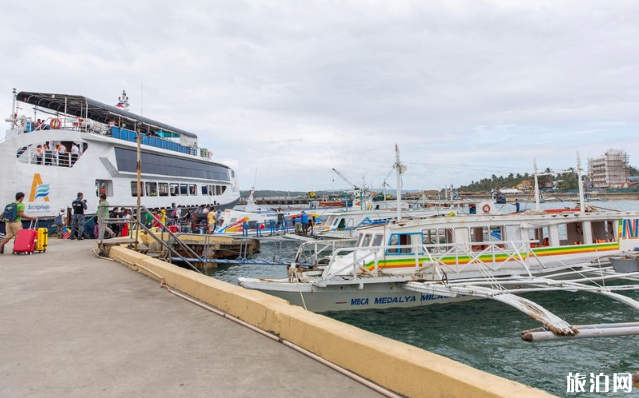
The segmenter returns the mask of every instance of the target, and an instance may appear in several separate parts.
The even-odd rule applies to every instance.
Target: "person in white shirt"
[[[52,163],[53,165],[57,165],[59,164],[58,153],[57,144],[56,146],[53,142],[49,147],[50,152],[51,150],[51,155]]]
[[[71,166],[78,160],[79,154],[79,148],[76,143],[73,143],[71,149]]]
[[[69,166],[69,155],[68,157],[66,146],[61,143],[58,143],[57,147],[58,157],[58,164],[61,166]]]

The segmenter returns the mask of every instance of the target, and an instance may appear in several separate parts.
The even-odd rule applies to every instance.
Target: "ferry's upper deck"
[[[125,100],[119,102],[122,107],[109,105],[83,96],[48,93],[20,92],[16,96],[16,100],[27,104],[34,105],[34,117],[19,116],[15,111],[8,121],[13,122],[13,129],[27,133],[40,130],[74,130],[86,133],[97,134],[127,141],[136,142],[139,131],[142,145],[154,147],[189,155],[210,158],[212,154],[205,148],[199,148],[196,134],[129,112]],[[126,98],[125,92],[121,98]]]

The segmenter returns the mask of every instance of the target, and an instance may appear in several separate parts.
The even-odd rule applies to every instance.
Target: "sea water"
[[[609,392],[613,387],[612,382],[614,374],[639,372],[639,336],[613,337],[565,340],[531,343],[520,340],[521,331],[539,327],[539,323],[512,307],[488,299],[452,304],[438,304],[416,308],[333,312],[324,315],[383,336],[428,350],[493,374],[544,390],[558,396],[594,397],[609,396],[637,396],[637,388],[632,394],[590,391],[590,377],[602,374],[610,377]],[[543,306],[574,325],[637,321],[639,312],[621,303],[595,294],[561,292],[532,293],[524,296]],[[221,266],[211,272],[211,276],[236,284],[239,276],[264,277],[286,277],[286,265],[250,265]],[[292,262],[299,243],[294,242],[263,243],[259,258],[271,261]],[[610,201],[606,202],[590,202],[587,204],[618,210],[639,210],[639,201]],[[568,375],[578,373],[586,376],[586,393],[568,393]],[[543,208],[577,207],[574,202],[542,203]],[[639,292],[625,293],[639,301]],[[527,203],[521,209],[534,208],[534,204]]]

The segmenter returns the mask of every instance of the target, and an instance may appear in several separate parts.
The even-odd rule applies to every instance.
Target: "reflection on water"
[[[390,338],[425,349],[497,375],[545,390],[559,396],[599,397],[604,396],[635,396],[622,393],[596,393],[566,394],[566,378],[569,373],[594,374],[604,373],[612,378],[613,373],[639,372],[639,336],[618,337],[534,343],[527,343],[520,339],[520,331],[538,327],[539,323],[509,306],[488,300],[476,300],[457,304],[439,304],[418,308],[335,312],[325,314],[335,319]],[[525,297],[549,309],[573,325],[633,321],[639,319],[639,312],[612,300],[592,294],[554,292],[529,294]],[[286,277],[286,265],[241,265],[237,266],[221,266],[211,272],[212,276],[236,284],[239,276],[274,277]],[[294,241],[284,243],[263,243],[260,258],[292,261],[298,246]],[[588,203],[612,209],[639,210],[639,201],[610,201]],[[544,203],[544,208],[561,207],[554,203]],[[639,293],[635,292],[627,294],[639,301]],[[575,203],[562,202],[568,207]]]

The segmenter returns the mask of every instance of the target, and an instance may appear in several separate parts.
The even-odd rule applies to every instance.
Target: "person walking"
[[[76,239],[81,240],[83,239],[85,217],[84,213],[87,208],[87,201],[83,197],[83,193],[79,192],[77,195],[76,199],[72,202],[71,206],[73,210],[73,213],[71,229],[71,235],[70,239],[72,240]]]
[[[106,199],[106,194],[100,194],[100,197],[98,207],[98,223],[103,226],[101,234],[103,236],[105,232],[109,233],[109,238],[112,238],[114,236],[114,232],[111,229],[107,224],[105,220],[109,218],[109,204]]]
[[[518,199],[515,199],[515,205],[517,214],[518,213],[520,212],[520,202],[519,204]]]
[[[208,232],[209,234],[213,234],[215,230],[216,225],[216,221],[215,212],[211,210],[210,210],[207,215],[208,228]]]
[[[4,239],[0,243],[0,254],[4,254],[4,247],[9,241],[15,237],[22,228],[22,219],[35,220],[35,217],[28,216],[24,214],[25,206],[22,202],[24,201],[25,194],[21,192],[17,192],[15,196],[15,202],[12,203],[15,204],[15,212],[16,218],[12,220],[9,218],[5,217],[6,235]]]
[[[60,210],[57,216],[54,223],[56,227],[58,237],[62,240],[62,231],[65,226],[65,213],[66,215],[65,209],[60,209]]]
[[[132,219],[131,213],[129,209],[123,209],[122,215],[123,213],[122,219],[127,222],[122,225],[121,234],[122,237],[128,237],[129,235],[129,225]]]

